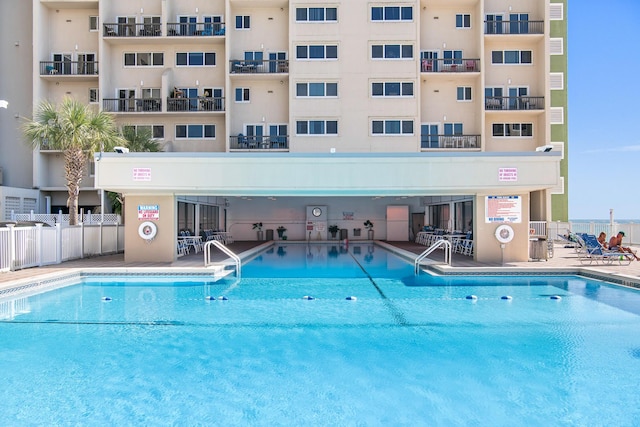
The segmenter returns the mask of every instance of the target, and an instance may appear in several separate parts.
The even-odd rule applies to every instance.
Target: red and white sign
[[[138,205],[138,220],[159,220],[159,205]]]
[[[517,168],[499,168],[498,175],[498,177],[499,181],[504,182],[510,182],[517,181],[518,179],[518,172]]]
[[[133,168],[133,181],[151,181],[151,168]]]

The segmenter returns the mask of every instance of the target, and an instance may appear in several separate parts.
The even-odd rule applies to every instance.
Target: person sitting
[[[609,250],[622,252],[627,253],[634,257],[636,261],[640,261],[640,259],[635,252],[628,247],[622,247],[622,241],[625,234],[623,231],[619,231],[616,236],[612,236],[609,242]]]
[[[608,245],[605,232],[600,232],[597,239],[603,249],[608,249]]]

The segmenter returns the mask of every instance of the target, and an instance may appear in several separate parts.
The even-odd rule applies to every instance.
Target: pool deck
[[[622,285],[640,288],[640,262],[632,261],[630,265],[620,265],[616,263],[610,265],[596,264],[582,264],[573,248],[567,248],[557,243],[554,248],[554,256],[546,261],[512,262],[503,264],[497,263],[482,263],[474,261],[472,257],[453,254],[451,266],[444,264],[443,252],[438,250],[431,254],[426,262],[428,269],[441,274],[578,274],[614,282]],[[173,262],[125,263],[123,253],[74,260],[52,265],[7,272],[0,272],[0,290],[10,288],[17,285],[42,280],[64,274],[78,272],[113,272],[128,273],[135,272],[158,273],[188,273],[210,271],[205,269],[203,252],[186,255]],[[377,242],[404,257],[412,258],[426,250],[425,246],[410,242]],[[241,259],[249,259],[264,246],[270,243],[252,241],[240,241],[227,245],[229,249],[239,255]],[[211,259],[215,262],[223,261],[227,257],[220,252],[212,253]],[[362,241],[352,243],[367,243]]]

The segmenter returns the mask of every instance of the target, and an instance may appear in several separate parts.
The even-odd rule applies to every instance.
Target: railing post
[[[80,245],[81,255],[81,259],[84,258],[85,253],[84,252],[84,223],[82,222],[80,222],[80,231],[81,229],[80,236]]]
[[[15,271],[15,241],[16,243],[15,234],[15,224],[7,224],[9,231],[9,271]],[[13,210],[12,215],[13,217]]]
[[[56,264],[60,264],[62,261],[62,243],[61,228],[61,224],[62,223],[58,222],[54,224],[56,231]]]
[[[42,266],[42,251],[43,253],[42,236],[43,225],[42,223],[38,223],[37,225],[36,223],[36,240],[37,264],[38,266]]]

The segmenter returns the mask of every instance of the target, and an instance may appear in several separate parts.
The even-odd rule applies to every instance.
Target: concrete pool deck
[[[557,243],[554,247],[554,256],[546,261],[512,262],[503,264],[497,263],[480,263],[467,256],[453,254],[451,267],[443,263],[443,251],[437,250],[429,256],[427,262],[431,270],[441,274],[577,274],[600,279],[627,286],[640,288],[640,262],[632,261],[630,265],[610,264],[582,264],[578,256],[573,248],[567,248]],[[211,271],[204,268],[204,256],[201,252],[188,254],[171,263],[160,262],[134,263],[125,263],[123,253],[74,260],[52,265],[0,273],[0,290],[14,287],[21,284],[43,280],[65,274],[88,272],[119,272],[124,274],[133,272],[160,273],[190,273]],[[411,242],[377,242],[383,246],[407,258],[412,258],[426,250],[425,246]],[[228,245],[229,249],[239,255],[241,259],[249,259],[264,246],[268,246],[271,242],[239,241]],[[212,261],[219,262],[227,259],[225,255],[218,251],[211,256]],[[366,242],[357,240],[354,244]],[[298,242],[287,242],[294,244]]]

